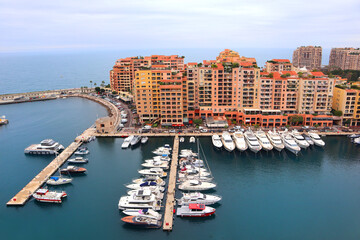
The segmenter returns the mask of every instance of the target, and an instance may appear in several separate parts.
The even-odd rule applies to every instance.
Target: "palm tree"
[[[101,86],[102,87],[106,86],[105,85],[105,81],[102,81]]]
[[[92,85],[93,81],[91,79],[90,81],[91,87],[92,89]]]

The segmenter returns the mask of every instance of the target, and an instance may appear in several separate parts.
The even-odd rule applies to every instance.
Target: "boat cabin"
[[[47,189],[40,189],[35,192],[40,195],[44,195],[50,191]]]
[[[189,209],[192,211],[203,211],[205,209],[205,205],[203,204],[189,204]]]

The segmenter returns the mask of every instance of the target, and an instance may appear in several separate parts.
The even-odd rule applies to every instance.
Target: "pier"
[[[179,137],[175,135],[172,154],[172,159],[170,169],[168,188],[166,200],[165,213],[164,215],[163,228],[164,231],[171,231],[173,227],[173,218],[175,202],[175,197],[176,179],[178,162],[179,142]]]
[[[53,175],[67,160],[82,144],[84,140],[86,140],[93,135],[94,131],[93,127],[85,130],[83,134],[77,137],[74,142],[73,142],[63,151],[51,162],[37,175],[21,190],[13,197],[7,203],[8,206],[21,206],[25,204],[27,200],[31,197],[34,192],[38,189],[47,181],[49,177]]]

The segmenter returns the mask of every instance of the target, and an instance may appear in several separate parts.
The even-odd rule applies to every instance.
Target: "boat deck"
[[[178,162],[179,142],[179,137],[175,135],[174,142],[172,155],[172,159],[170,168],[169,181],[167,194],[165,210],[164,217],[163,226],[163,230],[166,231],[171,231],[173,227],[173,218],[175,202],[175,196],[176,178]]]

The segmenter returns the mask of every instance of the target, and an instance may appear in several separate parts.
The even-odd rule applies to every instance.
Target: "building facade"
[[[289,61],[291,60],[285,59],[274,59],[267,61],[265,67],[265,71],[268,72],[278,72],[289,71],[293,71],[293,64]]]
[[[330,55],[329,64],[329,68],[334,69],[339,68],[343,70],[360,70],[360,50],[358,47],[357,49],[353,48],[332,48]]]
[[[310,70],[319,69],[321,69],[322,57],[322,48],[318,46],[301,46],[303,47],[298,47],[293,53],[292,64],[293,62],[294,67],[300,68],[304,68],[305,67]]]
[[[358,89],[352,89],[345,85],[341,85],[343,86],[336,86],[334,89],[334,97],[332,105],[333,110],[334,109],[342,112],[343,123],[346,123],[350,125],[348,126],[360,126],[360,90]]]

